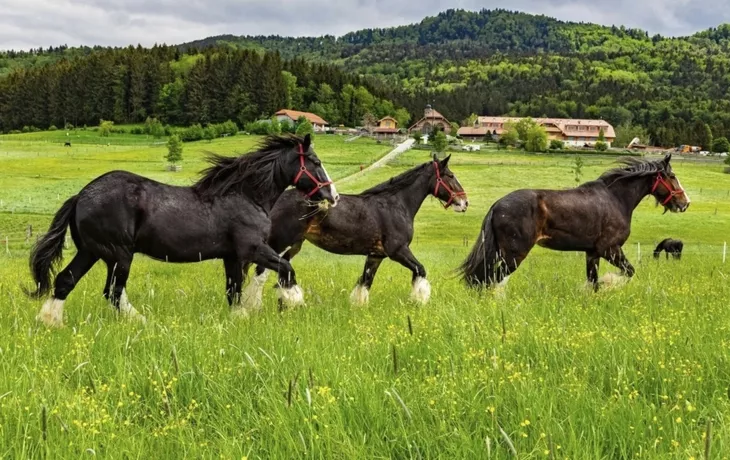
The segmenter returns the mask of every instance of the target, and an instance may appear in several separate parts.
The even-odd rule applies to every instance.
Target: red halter
[[[438,198],[438,192],[441,185],[450,195],[448,200],[444,206],[445,209],[449,207],[455,198],[459,196],[467,196],[465,191],[458,192],[454,192],[442,178],[438,165],[438,164],[435,160],[433,163],[435,169],[436,175],[436,183],[433,195]]]
[[[308,176],[311,181],[316,185],[310,192],[306,194],[306,197],[309,198],[315,194],[319,190],[333,183],[331,180],[326,182],[320,182],[313,174],[309,172],[305,165],[305,155],[302,144],[299,144],[299,148],[300,168],[298,173],[293,181],[293,185],[297,186],[296,185],[300,179],[304,174]]]
[[[676,190],[668,181],[663,178],[661,172],[659,172],[654,183],[650,193],[653,194],[657,189],[659,184],[661,184],[666,188],[669,193],[665,200],[660,204],[665,205],[675,196],[684,194],[684,190],[680,188]]]

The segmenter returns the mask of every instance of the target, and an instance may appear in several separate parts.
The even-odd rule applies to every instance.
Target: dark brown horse
[[[265,139],[257,151],[237,157],[210,156],[211,165],[196,184],[190,187],[168,185],[125,171],[112,171],[93,180],[76,195],[68,199],[54,217],[50,229],[31,251],[30,267],[37,289],[29,295],[36,297],[45,296],[53,287],[53,294],[42,306],[38,319],[50,326],[61,326],[64,301],[82,277],[100,260],[107,265],[107,277],[103,294],[121,314],[143,320],[126,297],[126,286],[135,252],[161,261],[183,263],[214,259],[223,259],[226,275],[226,288],[229,305],[237,305],[247,265],[256,263],[278,272],[281,280],[280,295],[286,304],[303,304],[302,293],[290,264],[265,243],[271,224],[269,212],[283,191],[292,184],[298,189],[297,193],[317,201],[326,200],[335,206],[339,198],[334,186],[311,146],[311,136],[302,137],[271,136]],[[61,259],[67,228],[78,250],[71,262],[59,273],[52,285],[52,275]]]
[[[622,161],[625,167],[607,171],[597,179],[568,190],[547,190],[525,189],[512,192],[497,201],[490,209],[483,222],[481,232],[468,257],[459,269],[468,286],[481,287],[505,283],[509,275],[515,271],[535,244],[558,251],[580,251],[586,253],[587,280],[598,290],[598,268],[601,257],[622,270],[622,275],[631,278],[635,270],[621,249],[629,236],[633,211],[643,198],[650,194],[670,212],[685,212],[690,203],[689,197],[682,188],[670,165],[671,153],[660,160],[652,161],[629,158]]]
[[[426,197],[432,195],[444,202],[445,208],[451,207],[457,212],[465,212],[468,206],[466,194],[453,173],[448,167],[450,156],[439,161],[435,155],[433,159],[398,176],[356,195],[340,194],[340,204],[335,208],[324,211],[294,192],[284,192],[272,210],[272,229],[268,242],[275,251],[284,253],[283,258],[290,261],[300,250],[305,240],[328,252],[346,255],[363,255],[367,257],[363,273],[351,295],[352,303],[363,304],[368,302],[370,288],[381,263],[386,257],[396,261],[412,272],[412,299],[424,303],[428,301],[431,287],[426,279],[426,270],[409,249],[414,233],[414,219]],[[265,266],[256,266],[256,276],[243,293],[244,303],[247,299],[251,308],[260,306],[263,286],[266,276]]]
[[[658,259],[662,250],[665,250],[666,258],[668,259],[671,253],[674,259],[681,259],[682,252],[683,248],[683,243],[681,240],[677,240],[669,238],[666,238],[659,243],[655,249],[653,253],[654,258]]]

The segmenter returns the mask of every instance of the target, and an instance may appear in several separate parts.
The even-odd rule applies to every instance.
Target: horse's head
[[[314,201],[326,201],[332,204],[333,207],[337,205],[339,199],[339,195],[333,182],[330,178],[321,162],[312,148],[311,135],[307,134],[294,150],[292,157],[292,161],[287,162],[288,168],[287,175],[292,178],[290,183],[293,185],[310,199]]]
[[[679,180],[674,173],[670,164],[671,157],[671,153],[666,155],[659,163],[659,169],[652,185],[651,193],[659,203],[663,205],[666,211],[677,212],[682,212],[686,211],[690,204],[690,199],[688,195],[681,185]]]
[[[444,207],[447,208],[451,206],[455,212],[465,212],[468,207],[468,201],[466,193],[452,171],[448,168],[448,164],[451,154],[441,160],[434,154],[432,163],[434,172],[430,185],[433,191],[433,195],[442,202],[445,202]]]

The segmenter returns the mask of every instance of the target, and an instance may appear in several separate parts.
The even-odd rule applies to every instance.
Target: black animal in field
[[[653,253],[655,259],[659,258],[663,249],[665,252],[667,260],[671,254],[674,259],[681,259],[681,256],[683,248],[683,243],[681,240],[677,240],[669,238],[666,238],[659,243],[655,249]]]
[[[66,141],[64,144],[65,147],[71,147],[71,143],[70,141]]]

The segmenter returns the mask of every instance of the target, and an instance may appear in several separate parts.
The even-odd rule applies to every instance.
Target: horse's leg
[[[78,282],[98,260],[98,258],[85,250],[80,250],[68,265],[58,275],[55,280],[53,296],[44,303],[36,318],[48,326],[54,327],[61,326],[63,322],[63,306],[67,297],[74,288]]]
[[[598,271],[600,260],[600,256],[597,252],[593,251],[587,251],[586,254],[586,267],[587,281],[592,284],[594,291],[598,291]]]
[[[243,267],[240,261],[235,256],[224,257],[224,264],[226,280],[226,295],[229,306],[237,309],[241,299],[241,288],[244,280]]]
[[[138,320],[145,324],[146,318],[138,312],[128,300],[126,289],[126,285],[131,267],[133,256],[130,252],[122,254],[117,254],[117,260],[110,260],[106,261],[108,269],[112,271],[111,294],[111,304],[120,314],[128,318]]]
[[[363,272],[350,296],[351,303],[357,305],[364,305],[368,303],[369,299],[369,290],[371,287],[375,276],[380,265],[384,258],[380,256],[369,255],[366,260]]]
[[[431,289],[430,284],[426,278],[426,271],[424,267],[415,257],[412,253],[409,247],[404,245],[400,247],[397,251],[389,255],[390,258],[412,271],[412,286],[411,299],[417,302],[424,304],[428,302],[430,298]]]
[[[304,304],[303,293],[301,289],[296,282],[295,273],[288,260],[280,256],[276,251],[266,244],[262,244],[256,248],[251,257],[251,262],[278,273],[279,282],[278,293],[282,305],[292,307]]]
[[[261,265],[257,265],[255,271],[255,275],[245,289],[242,298],[242,304],[248,309],[260,309],[263,304],[263,291],[265,283],[268,277],[268,270]],[[284,253],[279,255],[285,260],[289,261],[300,252],[303,242],[304,241],[300,241],[284,251]],[[280,297],[279,302],[280,310],[282,307],[282,300]],[[281,278],[279,278],[280,285],[286,281]],[[279,252],[276,246],[272,247]]]
[[[623,276],[630,279],[635,274],[635,270],[631,263],[628,260],[623,252],[621,247],[618,246],[607,249],[601,256],[611,264],[621,270]],[[610,277],[606,276],[606,282],[609,283],[613,281]]]

